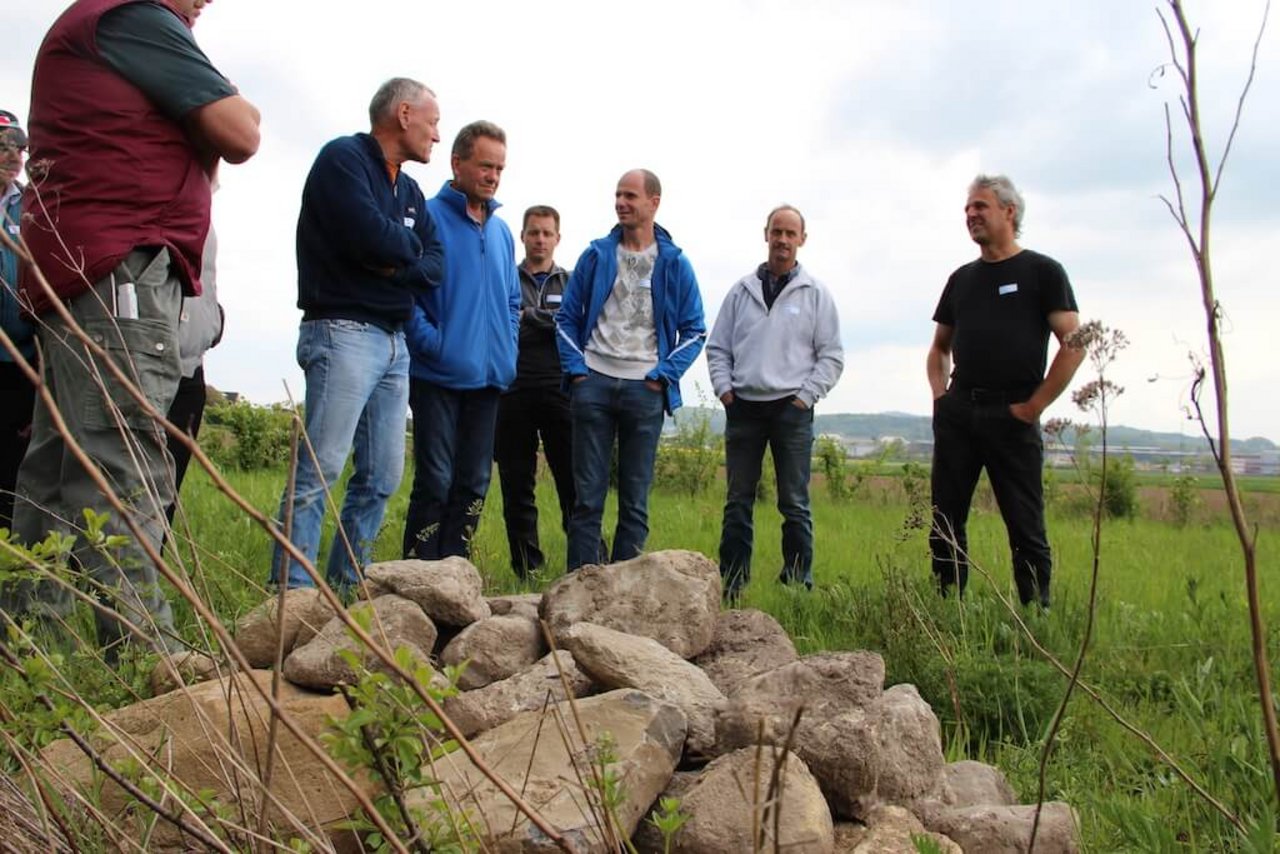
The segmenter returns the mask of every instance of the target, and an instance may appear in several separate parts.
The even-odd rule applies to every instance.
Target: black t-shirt
[[[1007,390],[1031,389],[1040,383],[1045,375],[1050,329],[1047,316],[1054,311],[1077,311],[1075,297],[1064,269],[1059,263],[1042,254],[1024,249],[1007,260],[991,263],[978,259],[956,270],[948,280],[932,320],[952,328],[953,382],[961,387]]]
[[[152,2],[137,2],[124,5],[106,12],[99,21],[96,36],[100,55],[115,71],[142,91],[164,114],[176,122],[195,109],[234,94],[236,90],[213,65],[197,45],[190,30],[175,12]]]

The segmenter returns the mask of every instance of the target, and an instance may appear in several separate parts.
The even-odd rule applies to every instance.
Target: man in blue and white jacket
[[[358,569],[367,564],[390,497],[399,487],[403,473],[409,358],[403,329],[411,317],[415,296],[438,286],[443,274],[442,249],[420,188],[401,168],[405,161],[427,162],[438,136],[439,108],[433,92],[419,82],[397,77],[382,84],[369,106],[371,133],[340,137],[323,146],[305,183],[297,230],[298,305],[304,312],[296,354],[306,378],[305,423],[309,444],[301,447],[292,488],[286,487],[281,503],[281,519],[291,520],[291,541],[313,563],[320,541],[326,490],[334,487],[354,446],[354,466],[340,514],[340,529],[330,550],[326,573],[329,584],[346,588],[358,582]],[[276,546],[270,579],[278,584],[283,574],[290,587],[314,584],[303,566]]]
[[[726,408],[725,442],[727,489],[719,556],[725,599],[735,600],[749,579],[753,545],[753,512],[765,449],[770,448],[775,466],[778,509],[782,517],[782,564],[779,581],[813,586],[814,537],[809,492],[815,403],[832,389],[843,371],[843,353],[837,309],[829,290],[800,265],[796,255],[807,239],[803,215],[793,206],[782,205],[769,213],[764,231],[769,259],[732,287],[719,312],[706,348],[713,391]]]
[[[571,393],[576,504],[569,527],[567,562],[570,571],[587,564],[630,559],[641,553],[648,535],[647,502],[665,412],[674,412],[681,404],[679,380],[701,350],[706,330],[699,288],[690,262],[655,220],[662,193],[657,175],[639,168],[621,176],[614,196],[618,224],[608,236],[592,242],[579,260],[567,286],[557,318],[557,338],[565,380]],[[611,556],[602,555],[600,532],[615,437],[618,445],[618,519]]]
[[[463,127],[454,141],[451,162],[454,177],[427,203],[444,243],[446,275],[440,288],[418,295],[407,335],[411,354],[410,405],[413,415],[415,471],[403,539],[403,556],[430,561],[453,555],[469,556],[471,540],[478,525],[491,476],[499,395],[515,379],[521,300],[513,237],[505,222],[496,217],[496,194],[506,157],[505,132],[490,121],[477,121]]]
[[[29,443],[36,389],[19,367],[7,348],[0,347],[0,528],[10,528],[14,505],[14,491],[18,470]],[[27,146],[27,136],[16,115],[0,109],[0,227],[15,245],[19,239],[23,185],[18,180]],[[18,256],[5,242],[0,241],[0,325],[23,357],[33,364],[36,358],[35,330],[23,316],[18,290]]]

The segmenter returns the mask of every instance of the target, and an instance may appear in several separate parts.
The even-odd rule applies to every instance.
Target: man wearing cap
[[[36,354],[34,329],[22,315],[18,291],[18,259],[14,247],[19,237],[22,185],[18,180],[27,146],[27,137],[15,114],[0,109],[0,229],[4,233],[0,240],[0,327],[18,353],[29,362],[33,362]],[[7,347],[0,346],[0,528],[11,528],[17,472],[30,438],[35,388],[15,361],[15,354]]]
[[[78,533],[86,510],[110,514],[101,532],[126,538],[108,553],[78,537],[73,560],[105,605],[96,609],[99,639],[113,655],[117,644],[137,635],[159,650],[177,650],[168,603],[157,585],[157,571],[144,546],[158,547],[164,528],[164,509],[173,499],[173,470],[163,431],[150,413],[168,411],[181,375],[177,330],[183,296],[200,294],[201,256],[210,222],[210,176],[219,161],[244,162],[257,151],[259,114],[198,48],[190,31],[206,0],[77,0],[52,25],[37,54],[31,88],[29,183],[24,193],[22,235],[35,263],[22,273],[22,290],[40,321],[43,379],[71,435],[127,510],[125,519],[114,513],[93,479],[55,427],[49,409],[37,401],[31,444],[19,473],[14,529],[29,544],[51,532]],[[5,610],[61,617],[72,601],[65,589],[49,581],[6,598]],[[128,377],[150,406],[144,407],[111,370]],[[107,355],[81,343],[81,333]]]

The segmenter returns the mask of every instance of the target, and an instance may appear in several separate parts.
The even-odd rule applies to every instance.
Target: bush
[[[1117,458],[1108,457],[1107,461],[1106,480],[1102,496],[1103,507],[1108,517],[1115,519],[1136,519],[1139,507],[1134,459],[1129,455]],[[1102,484],[1100,466],[1090,472],[1090,479],[1096,485]]]
[[[200,439],[201,448],[221,467],[249,471],[279,466],[289,460],[293,412],[285,406],[256,406],[247,402],[214,405],[206,411],[206,420],[210,429],[203,430]]]
[[[705,494],[715,480],[723,453],[723,439],[712,430],[708,411],[700,411],[675,418],[677,429],[675,436],[660,441],[655,465],[654,480],[657,487],[693,496]]]

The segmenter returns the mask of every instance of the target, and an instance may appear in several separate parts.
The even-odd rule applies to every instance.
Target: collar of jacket
[[[467,217],[467,199],[465,194],[453,187],[451,180],[446,180],[437,195],[439,199],[463,217]],[[491,199],[486,202],[486,214],[485,223],[489,222],[495,211],[502,205],[495,199]]]

